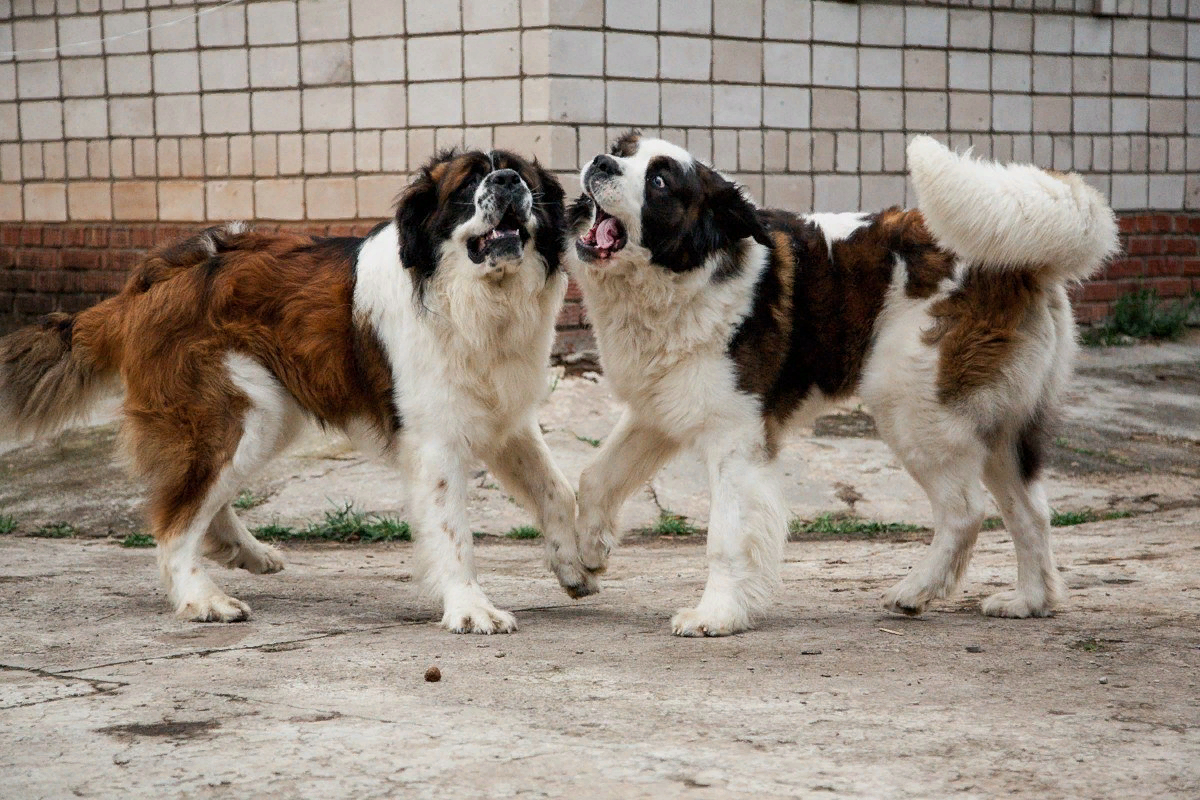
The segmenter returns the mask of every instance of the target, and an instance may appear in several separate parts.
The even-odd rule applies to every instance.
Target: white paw
[[[615,538],[608,527],[587,529],[579,535],[579,550],[580,560],[584,569],[593,574],[602,574],[607,569],[609,557],[616,544]]]
[[[937,591],[918,584],[911,575],[888,590],[883,596],[882,603],[885,610],[895,613],[910,616],[917,616],[921,614],[930,602],[939,596]]]
[[[687,637],[714,637],[730,635],[750,629],[748,616],[730,611],[711,611],[698,607],[679,610],[671,619],[672,631],[675,635]]]
[[[246,603],[226,595],[218,590],[214,589],[206,595],[181,602],[176,610],[176,616],[184,620],[198,622],[235,622],[247,620],[250,616],[250,608]]]
[[[587,570],[576,560],[564,558],[557,552],[548,552],[547,561],[549,567],[555,574],[560,584],[571,598],[577,599],[591,595],[601,591],[596,574]]]
[[[511,633],[517,629],[516,619],[511,613],[499,610],[487,603],[467,603],[447,607],[442,618],[442,625],[454,633],[469,633],[482,634]]]
[[[254,549],[242,548],[237,559],[230,566],[244,569],[254,574],[272,574],[284,570],[285,564],[282,556],[273,546],[260,544]]]
[[[1045,617],[1053,615],[1053,604],[1045,600],[1032,600],[1014,589],[994,594],[986,598],[982,604],[982,613],[988,616],[1011,618]]]

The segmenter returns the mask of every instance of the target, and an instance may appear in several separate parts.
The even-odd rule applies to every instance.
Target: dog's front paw
[[[501,633],[511,633],[517,629],[516,618],[511,613],[497,609],[486,602],[477,602],[447,606],[442,619],[442,625],[454,633],[470,633],[487,635]]]
[[[580,532],[578,544],[580,559],[583,568],[593,574],[602,574],[606,571],[610,555],[616,544],[615,537],[609,527],[589,527]]]
[[[238,558],[231,566],[243,569],[254,574],[272,574],[283,570],[285,565],[282,555],[273,547],[269,545],[260,545],[253,549],[246,547],[241,548]]]
[[[586,570],[578,560],[563,559],[551,554],[548,558],[549,566],[556,576],[560,584],[570,597],[578,599],[600,592],[600,585],[595,573]]]
[[[672,631],[675,635],[686,637],[713,637],[726,636],[750,629],[748,616],[728,610],[711,611],[702,607],[681,609],[671,619]]]
[[[237,622],[250,619],[250,606],[215,589],[205,595],[185,600],[178,605],[175,616],[184,620],[198,622]]]
[[[1031,617],[1047,617],[1053,615],[1053,605],[1045,600],[1037,601],[1032,601],[1019,591],[1010,590],[1000,592],[987,597],[982,604],[982,613],[988,616],[1021,619]]]
[[[922,614],[930,602],[938,597],[938,593],[928,587],[919,585],[911,575],[888,590],[882,598],[882,605],[885,610],[895,613],[914,617]]]

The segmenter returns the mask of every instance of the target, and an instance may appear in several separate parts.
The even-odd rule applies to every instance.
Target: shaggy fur
[[[1018,551],[1018,588],[987,598],[982,610],[992,616],[1048,615],[1064,593],[1049,545],[1049,510],[1038,476],[1040,451],[1074,352],[1074,326],[1063,282],[1090,274],[1116,246],[1111,210],[1074,176],[1051,177],[1031,167],[1005,168],[960,158],[923,136],[910,152],[922,210],[892,209],[874,214],[799,214],[755,209],[735,185],[673,144],[628,135],[582,170],[585,193],[570,209],[570,230],[578,239],[567,263],[582,287],[608,380],[628,407],[579,485],[579,545],[586,568],[600,573],[615,542],[621,503],[675,452],[694,446],[708,464],[712,501],[708,540],[709,580],[698,606],[678,611],[671,624],[680,636],[723,635],[746,629],[775,588],[787,517],[773,466],[782,433],[815,417],[827,400],[858,393],[869,403],[882,435],[929,496],[937,530],[926,559],[884,597],[885,608],[914,615],[959,585],[984,516],[983,487],[994,494]],[[1007,217],[1014,207],[1037,208],[1037,225]],[[925,206],[936,209],[938,228],[925,225]],[[1056,231],[1054,246],[1043,244],[1045,230]],[[939,237],[961,240],[962,253]]]
[[[491,605],[476,579],[466,507],[468,468],[481,458],[514,495],[534,511],[546,536],[548,562],[570,592],[585,595],[595,583],[577,564],[572,489],[551,461],[534,414],[547,389],[545,368],[566,279],[559,267],[564,208],[560,184],[540,167],[503,151],[440,154],[420,172],[399,201],[396,217],[364,237],[325,238],[258,232],[238,223],[211,229],[153,253],[135,269],[121,294],[73,317],[62,314],[0,340],[0,432],[14,437],[46,436],[83,415],[103,391],[124,390],[124,433],[135,469],[148,486],[150,527],[158,543],[162,576],[179,617],[199,621],[237,621],[250,615],[246,604],[223,593],[197,564],[199,554],[254,572],[275,572],[284,566],[276,551],[254,539],[229,506],[240,487],[291,441],[307,418],[344,431],[364,449],[394,461],[406,479],[423,577],[444,605],[443,623],[453,631],[508,632],[516,619]]]

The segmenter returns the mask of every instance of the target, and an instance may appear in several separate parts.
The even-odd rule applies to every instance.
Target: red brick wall
[[[1117,297],[1139,287],[1154,287],[1163,298],[1179,298],[1200,290],[1200,212],[1146,212],[1121,215],[1120,222],[1122,252],[1098,275],[1074,293],[1076,316],[1082,322],[1100,321],[1110,313],[1112,303]]]
[[[150,248],[196,230],[198,226],[152,223],[122,225],[66,223],[9,223],[0,225],[0,327],[9,328],[52,310],[77,311],[121,289],[128,270]],[[1144,213],[1122,215],[1121,222],[1123,252],[1100,275],[1074,292],[1076,315],[1083,323],[1104,319],[1116,297],[1140,286],[1154,286],[1164,298],[1182,297],[1200,289],[1200,213]],[[591,348],[592,340],[577,287],[572,284],[559,319],[559,337],[555,352],[568,353]],[[297,223],[265,227],[328,235],[363,235],[374,223],[343,224]]]

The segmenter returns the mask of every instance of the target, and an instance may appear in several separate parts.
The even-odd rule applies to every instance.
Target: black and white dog
[[[584,567],[600,574],[617,539],[617,516],[623,501],[681,447],[697,447],[709,467],[712,506],[708,534],[709,579],[699,605],[676,613],[672,630],[684,636],[723,635],[747,629],[776,586],[788,518],[772,465],[785,429],[813,419],[825,401],[857,392],[869,405],[882,435],[927,494],[935,512],[935,535],[926,558],[883,597],[886,609],[913,615],[955,590],[965,571],[985,513],[983,486],[994,494],[1018,554],[1018,586],[985,599],[984,614],[1009,617],[1046,616],[1065,593],[1049,543],[1049,507],[1038,477],[1043,443],[1075,351],[1074,324],[1065,285],[1093,273],[1116,248],[1116,222],[1104,199],[1077,176],[982,162],[955,155],[927,136],[914,138],[907,153],[920,211],[803,215],[754,208],[738,187],[676,145],[630,133],[583,168],[584,195],[572,206],[568,226],[576,241],[567,263],[582,288],[607,378],[628,407],[580,482],[578,527]]]

